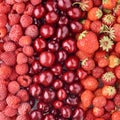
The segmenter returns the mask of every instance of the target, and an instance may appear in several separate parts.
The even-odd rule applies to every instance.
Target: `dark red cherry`
[[[69,21],[67,17],[65,16],[61,16],[58,22],[58,23],[61,27],[63,25],[67,25]]]
[[[30,115],[31,120],[42,120],[42,114],[39,110],[35,110],[31,112]]]
[[[63,80],[67,83],[72,83],[74,80],[75,76],[74,72],[70,71],[68,71],[64,73],[62,77]]]
[[[51,114],[47,114],[46,116],[45,114],[45,118],[42,120],[55,120],[54,116]]]
[[[62,44],[62,48],[68,52],[68,53],[72,53],[76,52],[77,48],[77,47],[75,39],[71,38],[68,38],[64,40]]]
[[[59,50],[57,54],[57,58],[58,62],[62,62],[66,60],[68,55],[67,56],[67,52],[64,50]]]
[[[57,30],[56,35],[58,39],[62,40],[66,38],[69,34],[69,30],[67,26],[61,26],[57,28]]]
[[[71,0],[57,0],[57,4],[59,9],[62,10],[66,10],[70,8],[71,8],[72,4]]]
[[[63,89],[59,89],[57,93],[58,100],[65,100],[67,96],[67,94],[65,90]]]
[[[54,40],[52,40],[48,42],[48,48],[51,52],[55,52],[58,51],[59,47],[60,48],[59,42]]]
[[[63,87],[63,83],[60,79],[56,79],[53,83],[53,87],[56,91],[57,90]]]
[[[56,11],[57,9],[57,3],[54,1],[47,1],[45,5],[46,9],[50,12],[51,11]]]
[[[40,75],[35,74],[33,77],[33,83],[35,83],[39,84],[39,81],[38,76]]]
[[[45,50],[47,43],[46,45],[46,40],[42,38],[37,38],[36,40],[35,38],[34,44],[34,48],[36,52],[43,52],[41,51]]]
[[[38,19],[42,18],[45,14],[46,12],[45,8],[41,5],[39,5],[35,7],[33,13],[34,17]]]
[[[70,118],[72,114],[71,108],[68,107],[68,106],[64,106],[60,109],[62,117],[66,118]]]
[[[57,22],[59,20],[59,16],[58,15],[55,11],[50,11],[52,12],[48,12],[45,17],[45,21],[49,24],[53,24]]]
[[[79,59],[75,56],[70,56],[66,59],[65,64],[66,68],[69,70],[74,70],[78,68],[79,64]]]
[[[67,13],[68,13],[69,17],[72,19],[80,19],[81,15],[81,13],[82,13],[80,9],[76,7],[74,8],[75,7],[71,8],[70,8]]]
[[[40,64],[45,67],[49,67],[53,65],[55,61],[55,55],[51,52],[45,51],[41,53],[39,57]]]
[[[80,68],[78,69],[77,70],[77,75],[79,78],[80,79],[85,79],[83,78],[87,77],[87,72]]]
[[[62,107],[63,103],[62,101],[56,100],[53,104],[54,108],[56,109],[60,109]]]
[[[79,104],[79,100],[78,97],[69,97],[71,96],[67,97],[66,102],[69,106],[77,106]]]
[[[48,70],[44,70],[46,71],[42,71],[38,76],[39,83],[46,87],[49,86],[50,86],[50,85],[53,81],[53,77],[54,77],[52,72]]]
[[[53,75],[57,75],[56,76],[61,74],[62,72],[62,65],[61,64],[57,64],[53,66],[52,65],[51,71],[55,74]]]
[[[81,23],[77,21],[71,21],[70,24],[70,28],[73,33],[76,33],[81,32],[83,27]]]
[[[34,60],[32,63],[32,69],[34,73],[37,73],[41,71],[42,70],[42,66],[41,66],[39,61],[38,60]]]
[[[40,29],[40,35],[44,38],[50,38],[54,33],[54,29],[51,25],[45,24],[41,26]]]

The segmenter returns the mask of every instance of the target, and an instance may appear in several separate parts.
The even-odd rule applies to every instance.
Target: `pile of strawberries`
[[[0,120],[120,120],[120,0],[0,0]]]

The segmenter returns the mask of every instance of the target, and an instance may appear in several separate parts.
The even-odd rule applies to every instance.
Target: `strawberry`
[[[106,9],[110,9],[111,10],[116,6],[117,0],[102,0],[102,7]]]
[[[116,77],[113,72],[109,71],[111,72],[107,72],[102,75],[101,79],[104,85],[114,85],[114,84],[116,81]]]
[[[98,39],[97,38],[96,34],[91,31],[83,31],[83,32],[78,35],[80,36],[77,36],[77,45],[78,49],[90,54],[94,53],[99,47]]]
[[[73,5],[77,5],[75,4],[79,5],[80,8],[84,11],[89,11],[93,6],[93,0],[81,0],[81,2],[74,2]]]
[[[92,21],[94,21],[100,19],[102,16],[103,15],[102,10],[97,7],[95,7],[91,8],[88,12],[88,19]]]
[[[114,12],[116,16],[120,16],[120,4],[117,4],[113,11],[114,11]]]
[[[114,24],[115,22],[115,17],[111,14],[107,14],[103,16],[102,19],[102,23],[109,26]]]
[[[83,26],[83,30],[90,30],[90,27],[91,21],[87,19],[86,20],[82,20],[82,22],[81,22]]]

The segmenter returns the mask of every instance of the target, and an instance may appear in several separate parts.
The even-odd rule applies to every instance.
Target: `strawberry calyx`
[[[107,86],[106,91],[107,92],[109,96],[111,96],[115,95],[116,91],[115,87],[111,86]]]
[[[73,5],[79,5],[79,6],[83,11],[87,11],[87,9],[89,6],[88,7],[89,0],[85,0],[87,1],[79,2],[75,2],[71,5],[75,6]]]
[[[101,18],[103,14],[101,10],[99,8],[96,12],[96,15],[99,20]]]
[[[109,0],[102,0],[102,3],[105,4],[109,2]]]
[[[83,31],[83,32],[79,34],[78,39],[79,40],[80,40],[85,37],[88,32],[89,31]]]
[[[107,52],[111,49],[112,49],[112,47],[114,44],[112,40],[107,36],[103,36],[103,37],[104,38],[100,39],[99,43],[100,41],[100,46],[102,49],[103,50]]]
[[[81,65],[84,66],[85,66],[88,60],[88,58],[84,58],[86,59],[82,60]]]
[[[103,74],[102,78],[106,81],[108,82],[115,78],[115,77],[114,73],[110,71],[111,72],[105,72],[107,73]]]
[[[113,15],[109,14],[108,14],[103,17],[103,21],[108,24],[114,23],[112,22],[116,19],[115,18]]]

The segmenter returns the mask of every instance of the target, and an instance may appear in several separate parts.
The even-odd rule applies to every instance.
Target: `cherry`
[[[58,100],[65,100],[67,96],[67,95],[64,89],[59,89],[57,93]]]
[[[67,97],[66,102],[68,105],[73,106],[77,106],[79,101],[78,97],[69,97],[71,96]]]
[[[53,104],[54,108],[56,109],[60,109],[62,107],[63,103],[62,101],[56,100]]]
[[[61,16],[58,22],[58,23],[61,27],[63,25],[67,25],[69,21],[67,17],[65,16]]]
[[[38,19],[42,18],[45,14],[46,12],[45,8],[40,4],[41,5],[36,6],[33,12],[34,17]]]
[[[66,60],[68,55],[67,56],[67,52],[63,50],[59,50],[57,54],[57,58],[58,62],[62,62]]]
[[[46,43],[45,39],[41,38],[37,38],[36,40],[35,38],[34,44],[34,48],[36,52],[43,52],[41,51],[45,50],[47,44]]]
[[[38,79],[39,83],[46,87],[49,86],[50,86],[50,85],[53,81],[53,73],[51,71],[47,70],[44,70],[46,71],[42,71],[38,76]]]
[[[45,51],[41,53],[39,57],[40,64],[45,67],[49,67],[54,64],[55,59],[55,55],[51,52]]]
[[[51,52],[55,52],[59,50],[60,47],[59,42],[55,41],[56,40],[52,40],[48,42],[48,48]]]
[[[55,75],[57,76],[61,74],[62,72],[62,65],[61,64],[57,64],[53,66],[52,66],[51,70],[54,74]]]
[[[57,3],[54,1],[47,1],[45,5],[46,9],[50,12],[52,11],[56,11],[57,9]]]
[[[87,72],[80,68],[78,69],[77,70],[77,75],[79,78],[80,79],[85,79],[83,78],[87,77]]]
[[[34,73],[37,73],[41,71],[42,70],[42,66],[40,64],[38,60],[34,60],[32,64],[32,69]]]
[[[63,83],[60,79],[56,79],[53,83],[53,87],[56,91],[57,90],[63,87]]]
[[[45,21],[49,24],[53,24],[57,22],[59,18],[56,12],[54,11],[50,11],[52,12],[48,12],[45,17]]]
[[[45,116],[44,120],[55,120],[54,116],[51,114],[49,114]]]
[[[40,29],[40,35],[44,38],[50,38],[54,33],[54,29],[51,25],[45,24],[41,26]]]
[[[42,118],[42,114],[39,110],[35,110],[31,112],[30,115],[31,120],[41,120]]]

